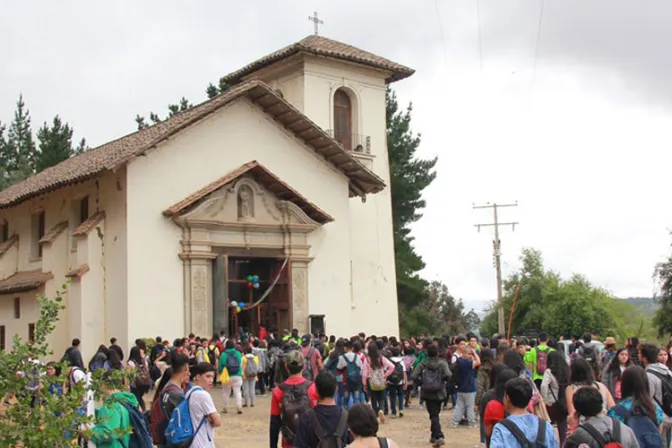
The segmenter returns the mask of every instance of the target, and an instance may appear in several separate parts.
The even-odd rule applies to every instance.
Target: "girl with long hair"
[[[619,348],[616,353],[605,369],[602,376],[603,382],[610,392],[615,400],[620,400],[622,396],[621,387],[621,377],[624,371],[629,367],[633,365],[627,348]]]
[[[365,359],[362,369],[362,379],[364,387],[367,389],[371,400],[371,404],[381,423],[385,423],[385,418],[383,410],[385,400],[386,378],[394,372],[394,364],[381,354],[376,344],[370,344],[368,348],[368,354]],[[379,382],[382,376],[382,389]]]
[[[548,413],[552,423],[557,424],[560,442],[560,446],[563,445],[567,435],[567,420],[566,389],[570,382],[570,369],[564,354],[558,351],[552,351],[548,354],[547,363],[547,367],[543,375],[541,386],[541,394],[547,406]]]
[[[623,372],[621,382],[621,388],[622,398],[617,405],[608,411],[608,416],[615,418],[625,423],[624,416],[631,412],[635,414],[639,413],[648,417],[660,428],[662,428],[663,420],[663,412],[659,405],[655,403],[651,397],[647,375],[644,369],[638,366],[630,366]]]
[[[567,387],[565,391],[568,415],[568,424],[570,432],[584,422],[583,416],[577,422],[573,400],[573,396],[575,391],[583,387],[594,387],[599,391],[603,398],[603,411],[604,413],[615,405],[614,399],[609,391],[604,384],[595,381],[593,374],[593,370],[589,363],[583,359],[574,359],[570,366],[570,387]]]
[[[108,356],[107,360],[104,364],[104,368],[107,370],[124,370],[124,363],[120,358],[116,350],[108,350]]]
[[[135,378],[131,381],[130,388],[131,393],[136,396],[138,402],[143,412],[145,411],[145,405],[143,397],[149,390],[151,385],[151,379],[147,362],[145,359],[143,350],[139,346],[134,346],[130,352],[127,367],[129,369],[136,369],[137,371]]]
[[[89,371],[92,372],[96,371],[96,370],[104,368],[104,365],[108,358],[108,352],[109,354],[108,348],[104,345],[100,345],[96,353],[94,354],[89,363]]]

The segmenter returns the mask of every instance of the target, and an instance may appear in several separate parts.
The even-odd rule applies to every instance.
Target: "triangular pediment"
[[[198,191],[166,210],[164,214],[182,223],[221,224],[239,226],[298,226],[311,230],[334,219],[313,204],[259,163],[254,161],[244,165]]]

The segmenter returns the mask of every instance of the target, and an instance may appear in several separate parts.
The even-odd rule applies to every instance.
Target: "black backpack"
[[[449,368],[451,373],[451,376],[448,383],[450,391],[451,390],[455,391],[459,388],[460,380],[459,356],[456,361],[451,364]]]
[[[508,419],[501,420],[497,425],[501,424],[510,431],[522,448],[543,448],[547,447],[546,440],[546,422],[544,419],[538,418],[539,423],[536,440],[532,441],[528,440],[526,436],[514,422]]]
[[[393,372],[389,375],[388,380],[388,384],[395,386],[397,386],[401,384],[403,380],[403,369],[402,360],[397,362],[393,362],[394,366]]]
[[[593,439],[602,447],[607,447],[616,445],[622,447],[621,440],[621,433],[620,422],[612,418],[613,433],[606,432],[606,436],[602,434],[594,427],[590,423],[585,423],[580,426],[580,428],[584,429],[590,436]]]
[[[347,427],[347,411],[343,410],[341,412],[340,418],[334,432],[327,434],[318,419],[314,409],[309,409],[307,412],[312,426],[319,440],[317,448],[344,448],[343,436]]]
[[[427,394],[435,394],[440,392],[444,389],[443,376],[442,370],[440,366],[432,367],[425,365],[422,372],[421,377],[421,393],[424,397]]]
[[[662,409],[664,413],[668,416],[672,417],[672,376],[663,374],[659,372],[651,370],[646,370],[646,372],[651,374],[655,376],[661,380],[662,398],[662,403],[653,397],[657,403]]]
[[[288,385],[284,383],[278,386],[283,391],[283,397],[281,403],[281,420],[282,424],[281,429],[283,441],[293,445],[298,429],[300,416],[306,411],[312,408],[310,398],[308,394],[308,388],[313,384],[309,380],[297,385]]]

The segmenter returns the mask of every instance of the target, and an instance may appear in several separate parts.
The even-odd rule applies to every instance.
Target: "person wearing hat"
[[[318,395],[314,383],[303,377],[304,363],[304,356],[299,350],[293,350],[285,355],[284,366],[290,376],[285,381],[273,390],[272,395],[270,415],[270,447],[277,447],[279,436],[282,431],[282,447],[292,447],[294,443],[294,438],[297,433],[300,415],[307,410],[317,405]],[[285,392],[292,392],[288,396],[288,400],[285,400]],[[286,402],[291,399],[291,403]]]
[[[304,360],[310,363],[304,366],[303,376],[312,381],[322,369],[323,365],[322,356],[319,350],[312,346],[313,339],[311,335],[307,334],[301,338],[301,351],[304,357]]]
[[[606,350],[602,353],[600,363],[601,369],[600,367],[600,372],[604,371],[614,357],[617,350],[616,345],[616,341],[614,337],[607,337],[604,342]]]

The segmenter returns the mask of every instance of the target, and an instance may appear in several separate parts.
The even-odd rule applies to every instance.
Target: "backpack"
[[[129,420],[132,431],[130,435],[129,445],[127,447],[123,442],[123,438],[120,442],[124,448],[153,448],[154,444],[152,434],[150,430],[149,425],[145,416],[139,409],[125,402],[121,403],[129,414]]]
[[[401,361],[397,361],[399,362],[394,362],[394,368],[393,372],[389,375],[388,379],[388,383],[393,386],[397,386],[402,384],[403,379],[403,366]]]
[[[386,389],[386,379],[383,367],[378,367],[380,368],[371,369],[369,380],[369,386],[372,391],[382,391]]]
[[[150,427],[154,441],[158,445],[166,445],[165,436],[166,429],[170,418],[165,411],[163,404],[164,398],[168,392],[169,388],[178,390],[181,394],[182,390],[177,386],[171,383],[169,383],[160,393],[159,398],[153,402],[150,411]]]
[[[213,366],[216,365],[217,359],[216,352],[217,346],[215,345],[209,345],[207,354],[210,362]]]
[[[280,405],[281,409],[281,429],[283,442],[293,445],[296,433],[298,429],[300,417],[304,412],[312,408],[310,399],[308,395],[308,389],[313,383],[309,381],[305,381],[297,385],[288,385],[284,383],[279,386],[283,393],[283,397]]]
[[[620,442],[621,438],[621,431],[619,421],[612,419],[613,423],[613,434],[607,433],[609,437],[609,440],[595,428],[592,425],[585,423],[579,427],[582,428],[603,448],[623,448],[623,446]],[[662,441],[661,444],[657,447],[662,447]]]
[[[522,448],[543,448],[547,447],[546,440],[546,422],[543,418],[538,418],[538,427],[537,436],[535,441],[530,441],[515,423],[509,419],[505,419],[496,424],[502,425],[511,432]]]
[[[456,361],[449,366],[451,374],[448,385],[450,390],[455,391],[459,388],[460,383],[460,379],[459,356]]]
[[[315,350],[312,346],[309,350],[308,355],[304,357],[304,364],[305,368],[303,369],[302,376],[311,382],[314,378],[313,366],[311,361],[313,353]]]
[[[59,362],[67,366],[71,365],[69,355],[70,357],[70,353],[73,347],[71,346],[66,349],[62,357]]]
[[[145,360],[143,360],[142,364],[136,367],[138,371],[134,381],[136,386],[151,386],[152,382],[150,375],[149,369]]]
[[[353,385],[357,385],[361,384],[362,380],[361,373],[361,369],[356,362],[357,358],[356,354],[355,357],[350,361],[344,356],[346,363],[346,376],[347,382]]]
[[[585,346],[584,344],[582,358],[585,360],[595,368],[597,368],[598,364],[598,357],[595,348],[592,346]]]
[[[443,385],[442,370],[439,366],[435,367],[431,367],[425,364],[421,376],[421,391],[422,395],[429,394],[434,394],[438,393],[443,390],[444,386]]]
[[[658,402],[658,400],[654,398],[657,403],[662,409],[664,413],[668,416],[672,417],[672,376],[663,374],[652,370],[646,370],[646,372],[652,374],[661,380],[662,399],[662,403]]]
[[[632,411],[627,411],[622,405],[618,405],[612,408],[616,415],[622,417],[625,423],[634,433],[640,448],[655,448],[663,446],[663,440],[655,422],[651,420],[649,416],[645,414],[639,406],[633,406]],[[616,427],[616,422],[613,423]]]
[[[197,434],[207,420],[205,415],[196,428],[193,427],[189,405],[189,401],[193,392],[199,390],[204,390],[199,387],[193,387],[187,394],[185,398],[173,411],[165,432],[166,445],[169,447],[180,448],[186,448],[190,447],[196,434]],[[208,440],[210,441],[209,435]]]
[[[239,374],[241,367],[241,362],[238,357],[236,352],[231,353],[227,353],[226,368],[230,376]]]
[[[347,411],[341,409],[341,414],[337,425],[333,433],[327,434],[320,423],[314,410],[310,408],[307,412],[312,426],[319,440],[316,448],[344,448],[343,437],[347,427]]]
[[[542,351],[535,347],[536,355],[536,361],[535,370],[538,375],[543,375],[547,368],[547,360],[550,350],[548,347]]]
[[[245,378],[256,378],[256,377],[258,373],[258,366],[253,356],[252,357],[246,356],[246,361],[245,365],[244,374]]]

